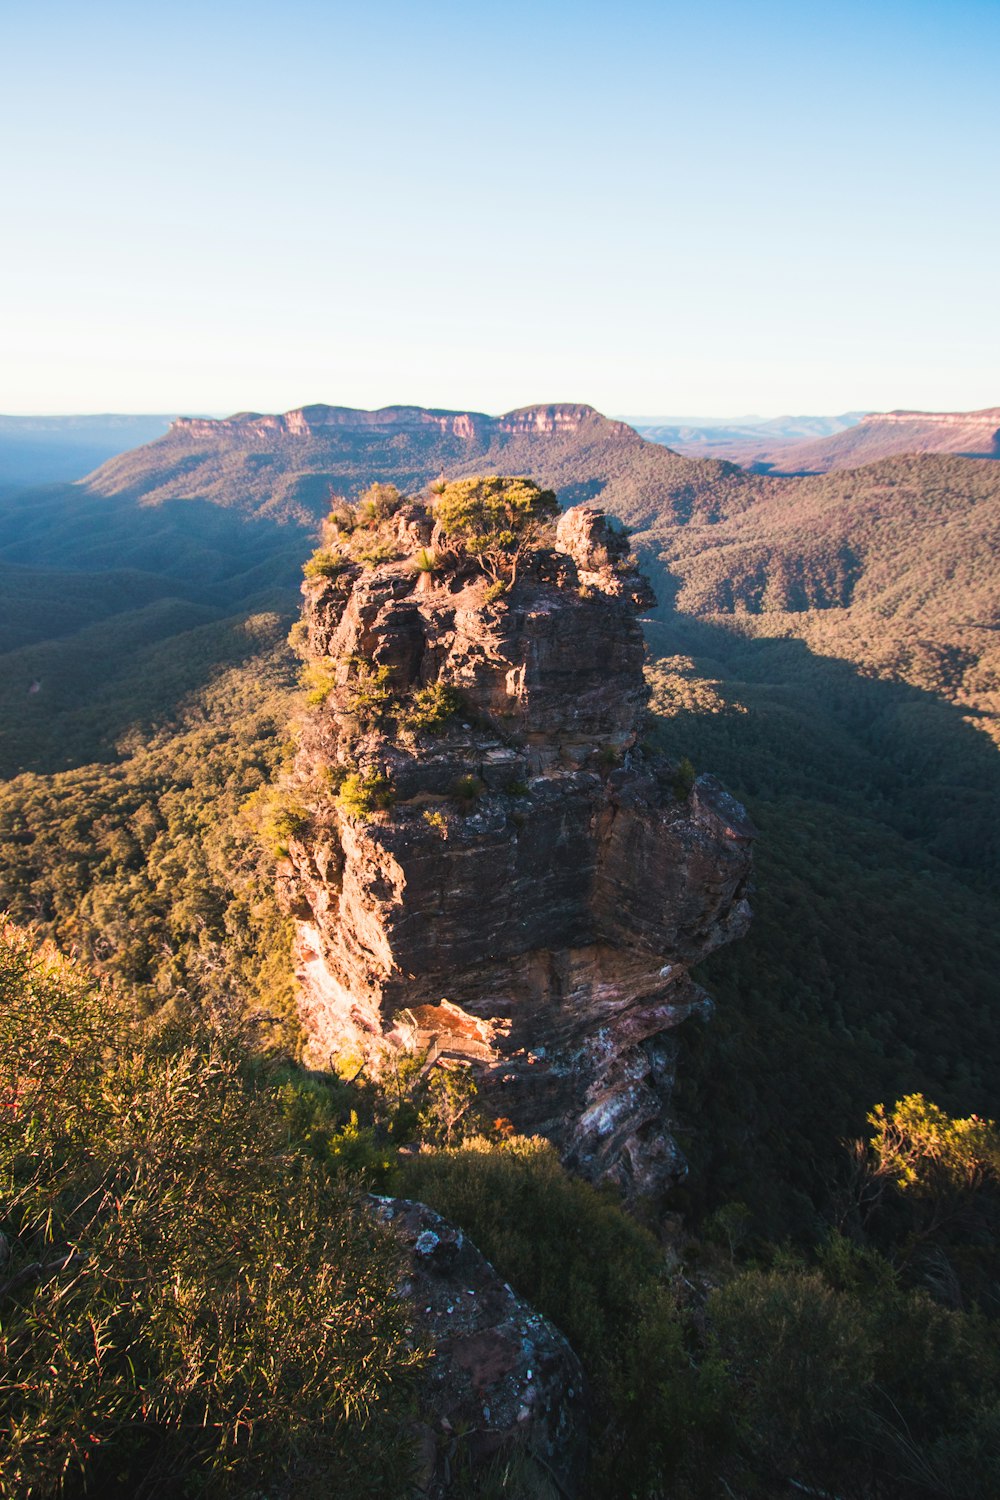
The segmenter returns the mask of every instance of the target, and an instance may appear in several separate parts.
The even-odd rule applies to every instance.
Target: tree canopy
[[[545,542],[551,533],[551,522],[559,510],[555,492],[544,490],[527,478],[494,475],[456,480],[445,485],[436,499],[435,515],[445,537],[460,544],[467,553],[477,559],[495,584],[513,585],[519,564],[525,553]]]

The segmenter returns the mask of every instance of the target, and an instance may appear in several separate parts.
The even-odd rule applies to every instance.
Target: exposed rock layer
[[[454,1493],[468,1493],[466,1486],[494,1456],[516,1447],[530,1454],[557,1483],[561,1494],[570,1498],[579,1492],[585,1453],[585,1398],[583,1372],[576,1356],[557,1328],[514,1293],[460,1230],[422,1204],[400,1199],[372,1198],[373,1210],[404,1248],[406,1271],[400,1292],[411,1306],[414,1326],[433,1353],[420,1382],[417,1433],[421,1466],[414,1489],[426,1500],[442,1500]]]
[[[411,556],[433,537],[427,512],[408,506],[395,522],[402,560],[305,585],[309,652],[335,676],[335,687],[307,722],[297,768],[310,826],[289,844],[299,935],[302,1018],[312,1064],[322,1067],[347,1054],[376,1069],[397,1049],[424,1050],[445,1065],[472,1064],[491,1112],[553,1139],[574,1169],[637,1193],[657,1192],[684,1169],[667,1127],[674,1058],[668,1032],[706,999],[689,975],[690,966],[746,928],[750,831],[744,812],[710,776],[683,787],[673,766],[647,755],[636,745],[645,699],[642,634],[636,614],[654,599],[600,510],[581,506],[562,515],[555,549],[535,553],[509,593],[490,603],[484,578],[469,564],[417,574]],[[401,730],[414,690],[442,682],[461,693],[461,709],[440,734]],[[392,784],[395,805],[368,817],[353,816],[332,790],[347,764]],[[394,697],[374,715],[364,708],[364,683],[380,672]]]

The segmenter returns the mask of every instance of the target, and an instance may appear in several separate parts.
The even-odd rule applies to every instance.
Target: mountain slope
[[[758,502],[714,525],[693,524],[679,529],[660,518],[636,540],[657,551],[675,609],[691,614],[734,623],[743,634],[801,637],[822,655],[843,657],[865,670],[935,692],[959,707],[1000,742],[1000,468],[964,458],[929,455],[889,460],[845,474],[776,481]]]
[[[864,415],[858,424],[833,435],[806,442],[772,448],[764,445],[741,460],[755,469],[789,474],[826,472],[838,469],[853,468],[892,456],[920,453],[942,453],[993,459],[1000,458],[1000,407],[971,412],[941,413],[897,411]]]
[[[648,440],[663,444],[688,457],[722,459],[748,465],[760,452],[779,453],[794,445],[801,445],[833,436],[853,426],[864,414],[859,411],[835,416],[784,416],[766,420],[758,419],[723,421],[634,423],[637,431]]]
[[[646,443],[626,424],[609,420],[585,405],[562,404],[522,408],[495,419],[479,413],[430,411],[398,406],[373,412],[314,405],[276,417],[244,413],[224,421],[181,419],[158,441],[112,460],[88,477],[85,488],[91,494],[154,505],[167,500],[201,500],[257,517],[310,525],[327,512],[331,490],[352,495],[373,480],[396,483],[403,490],[420,488],[439,473],[516,472],[571,488],[564,504],[599,495],[620,513],[646,517],[666,511],[681,520],[693,513],[716,514],[721,504],[739,504],[760,491],[762,482],[720,463],[687,461],[659,445]]]
[[[159,437],[167,428],[171,420],[170,416],[109,414],[97,416],[0,416],[0,489],[75,480],[113,455]]]

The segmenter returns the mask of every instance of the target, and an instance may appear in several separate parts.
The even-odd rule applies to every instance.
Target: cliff
[[[857,467],[904,454],[936,453],[988,459],[1000,459],[1000,407],[975,411],[938,413],[902,410],[864,415],[858,423],[835,434],[810,441],[747,452],[738,460],[759,469],[788,474],[818,473]]]
[[[667,1128],[673,1071],[670,1030],[706,1001],[689,968],[746,928],[751,831],[743,811],[710,776],[684,787],[674,766],[646,754],[638,743],[645,698],[642,632],[636,615],[656,601],[600,509],[582,506],[563,513],[552,544],[531,549],[499,598],[475,559],[450,550],[429,508],[409,503],[381,526],[381,561],[366,565],[339,556],[331,571],[305,583],[304,628],[318,699],[303,728],[292,790],[301,808],[288,841],[290,901],[297,917],[301,1012],[309,1063],[322,1069],[345,1057],[376,1071],[402,1051],[424,1052],[442,1066],[472,1066],[488,1111],[554,1140],[570,1167],[589,1177],[613,1179],[629,1194],[658,1192],[684,1170]]]
[[[85,480],[86,492],[147,507],[194,501],[231,510],[248,519],[312,529],[329,508],[331,493],[353,497],[374,479],[391,483],[408,492],[418,491],[441,474],[524,474],[564,494],[567,503],[599,499],[602,506],[634,525],[662,513],[680,521],[745,505],[763,485],[759,478],[719,464],[683,459],[656,444],[646,443],[626,423],[610,420],[583,403],[552,403],[521,408],[496,417],[472,411],[442,411],[402,405],[369,411],[315,404],[282,414],[243,413],[224,419],[180,418],[159,440],[110,460]]]
[[[575,432],[594,421],[605,422],[616,436],[633,432],[626,424],[602,418],[591,406],[575,403],[559,403],[521,408],[495,418],[482,413],[459,412],[404,406],[367,410],[313,404],[278,415],[243,412],[226,419],[176,418],[170,425],[174,435],[209,440],[225,435],[251,441],[281,435],[304,438],[320,436],[331,430],[396,433],[432,430],[471,442],[478,439],[487,441],[496,434]]]

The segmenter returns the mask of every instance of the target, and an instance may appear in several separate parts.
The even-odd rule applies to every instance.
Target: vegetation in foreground
[[[419,1362],[398,1297],[395,1248],[357,1205],[349,1183],[297,1146],[284,1121],[275,1081],[259,1060],[211,1030],[144,1028],[108,987],[6,929],[0,935],[0,1248],[0,1493],[6,1496],[227,1494],[278,1493],[379,1497],[402,1492],[411,1460],[403,1429],[407,1376]]]
[[[704,1221],[696,1238],[674,1228],[665,1239],[624,1214],[612,1197],[568,1176],[545,1141],[520,1138],[477,1116],[470,1080],[414,1065],[381,1085],[320,1079],[197,1026],[142,1023],[116,992],[6,928],[0,942],[0,1171],[4,1265],[0,1271],[0,1495],[216,1495],[409,1496],[412,1492],[411,1416],[424,1356],[408,1333],[394,1249],[358,1206],[358,1190],[374,1187],[420,1198],[462,1226],[502,1274],[571,1338],[591,1382],[591,1495],[629,1500],[699,1500],[724,1493],[755,1500],[810,1490],[872,1500],[988,1500],[1000,1486],[1000,1356],[995,1335],[1000,1134],[989,1120],[954,1120],[919,1095],[872,1112],[868,1138],[845,1152],[832,1214],[812,1246],[795,1251],[754,1234],[746,1205],[730,1202]],[[500,1466],[510,1495],[539,1500],[538,1471],[508,1455]]]

